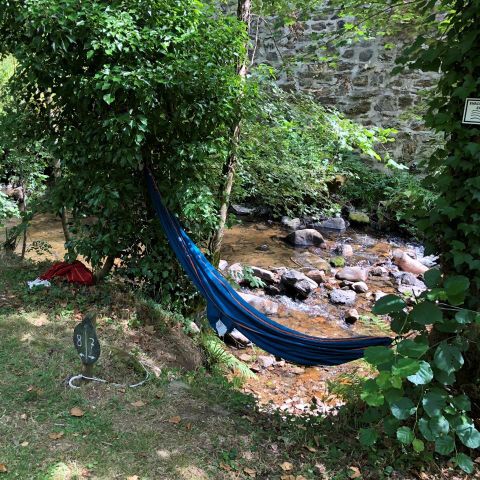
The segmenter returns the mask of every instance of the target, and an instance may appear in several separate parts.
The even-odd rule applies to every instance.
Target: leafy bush
[[[375,149],[376,144],[390,141],[393,130],[367,129],[356,123],[348,120],[339,113],[324,107],[308,95],[299,93],[288,93],[270,84],[265,80],[261,80],[255,109],[243,124],[241,143],[239,149],[240,163],[237,184],[234,191],[234,200],[238,202],[247,202],[268,207],[275,216],[287,215],[296,216],[324,213],[337,208],[329,198],[327,182],[336,172],[335,161],[346,152],[356,150],[374,158],[381,159]]]
[[[394,295],[388,295],[377,301],[373,310],[375,314],[388,314],[392,318],[391,329],[398,334],[393,348],[372,347],[365,350],[365,360],[378,370],[377,376],[365,382],[361,396],[369,407],[363,416],[363,420],[374,425],[360,430],[360,442],[366,446],[373,446],[381,433],[395,438],[405,447],[411,448],[418,453],[434,451],[442,455],[453,455],[452,461],[469,474],[473,472],[473,464],[467,450],[480,448],[480,434],[469,414],[472,408],[465,381],[458,382],[467,352],[479,349],[471,335],[471,330],[480,323],[480,314],[462,307],[468,291],[470,282],[465,276],[454,276],[443,279],[439,270],[434,269],[425,273],[425,281],[429,289],[421,295],[412,308],[408,308],[403,299]]]
[[[423,186],[421,177],[403,170],[387,169],[380,169],[367,160],[363,159],[358,155],[352,154],[343,157],[337,164],[338,172],[345,177],[345,182],[339,190],[340,203],[351,203],[355,208],[367,211],[375,217],[382,228],[403,230],[410,234],[419,235],[416,225],[419,211],[428,211],[432,206],[436,198],[435,192]]]

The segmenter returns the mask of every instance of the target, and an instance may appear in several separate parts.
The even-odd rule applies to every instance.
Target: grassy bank
[[[0,473],[0,479],[178,479],[234,479],[255,478],[283,480],[369,478],[416,478],[398,473],[407,459],[387,446],[369,452],[360,450],[356,438],[355,416],[346,412],[330,419],[308,418],[285,419],[257,410],[251,398],[237,391],[222,376],[194,367],[195,344],[178,332],[174,335],[158,325],[139,326],[134,297],[114,284],[88,288],[55,285],[49,290],[28,291],[25,282],[44,270],[45,265],[3,259],[0,263]],[[79,372],[80,365],[72,344],[72,329],[85,312],[94,309],[99,313],[98,330],[103,352],[95,374],[112,381],[127,383],[140,381],[145,375],[138,361],[144,362],[153,377],[143,386],[131,389],[95,383],[86,384],[76,391],[68,387],[68,377]],[[184,348],[191,349],[187,357],[179,351]]]

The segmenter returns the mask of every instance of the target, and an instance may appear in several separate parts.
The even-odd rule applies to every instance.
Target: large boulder
[[[360,267],[346,267],[339,270],[336,275],[336,278],[342,280],[346,280],[354,282],[366,282],[368,278],[368,270]]]
[[[323,237],[317,230],[313,229],[302,229],[290,233],[286,238],[287,242],[294,246],[319,246],[324,245],[325,241]]]
[[[330,293],[330,299],[332,303],[337,304],[351,305],[355,303],[356,297],[356,293],[351,290],[333,289]]]
[[[392,254],[394,263],[399,267],[399,269],[405,272],[409,272],[415,275],[420,275],[426,272],[429,268],[417,260],[412,258],[405,252],[399,249],[395,249]]]
[[[239,292],[239,295],[248,303],[253,307],[263,313],[267,315],[277,315],[279,308],[279,304],[267,298],[243,292]]]

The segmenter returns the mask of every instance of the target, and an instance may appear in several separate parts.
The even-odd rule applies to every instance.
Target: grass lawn
[[[67,285],[29,291],[24,282],[36,277],[47,266],[33,263],[22,264],[14,259],[0,258],[0,479],[134,479],[280,479],[284,480],[370,478],[444,478],[441,473],[430,472],[427,477],[399,473],[405,461],[416,463],[388,444],[376,450],[366,451],[360,449],[356,439],[355,414],[345,412],[333,418],[281,418],[277,415],[258,411],[251,397],[241,394],[219,374],[208,372],[202,367],[189,372],[196,347],[181,332],[174,335],[157,326],[138,326],[134,296],[114,284],[88,288],[74,288]],[[80,371],[80,363],[72,342],[73,328],[87,311],[93,309],[98,312],[98,333],[103,352],[95,371],[98,376],[121,383],[135,383],[144,377],[138,358],[153,372],[152,379],[138,388],[117,387],[110,384],[89,383],[76,390],[68,388],[68,378]]]

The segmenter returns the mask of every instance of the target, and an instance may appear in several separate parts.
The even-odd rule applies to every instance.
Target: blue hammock
[[[309,335],[288,328],[272,320],[252,307],[237,293],[223,276],[210,263],[181,227],[176,217],[170,213],[163,203],[151,173],[146,172],[148,188],[156,212],[170,244],[183,268],[207,302],[207,317],[211,325],[221,335],[235,328],[263,350],[289,361],[303,365],[337,365],[361,358],[366,347],[373,346],[387,346],[391,344],[392,339],[388,337],[379,337],[361,336],[349,338],[322,338]]]

